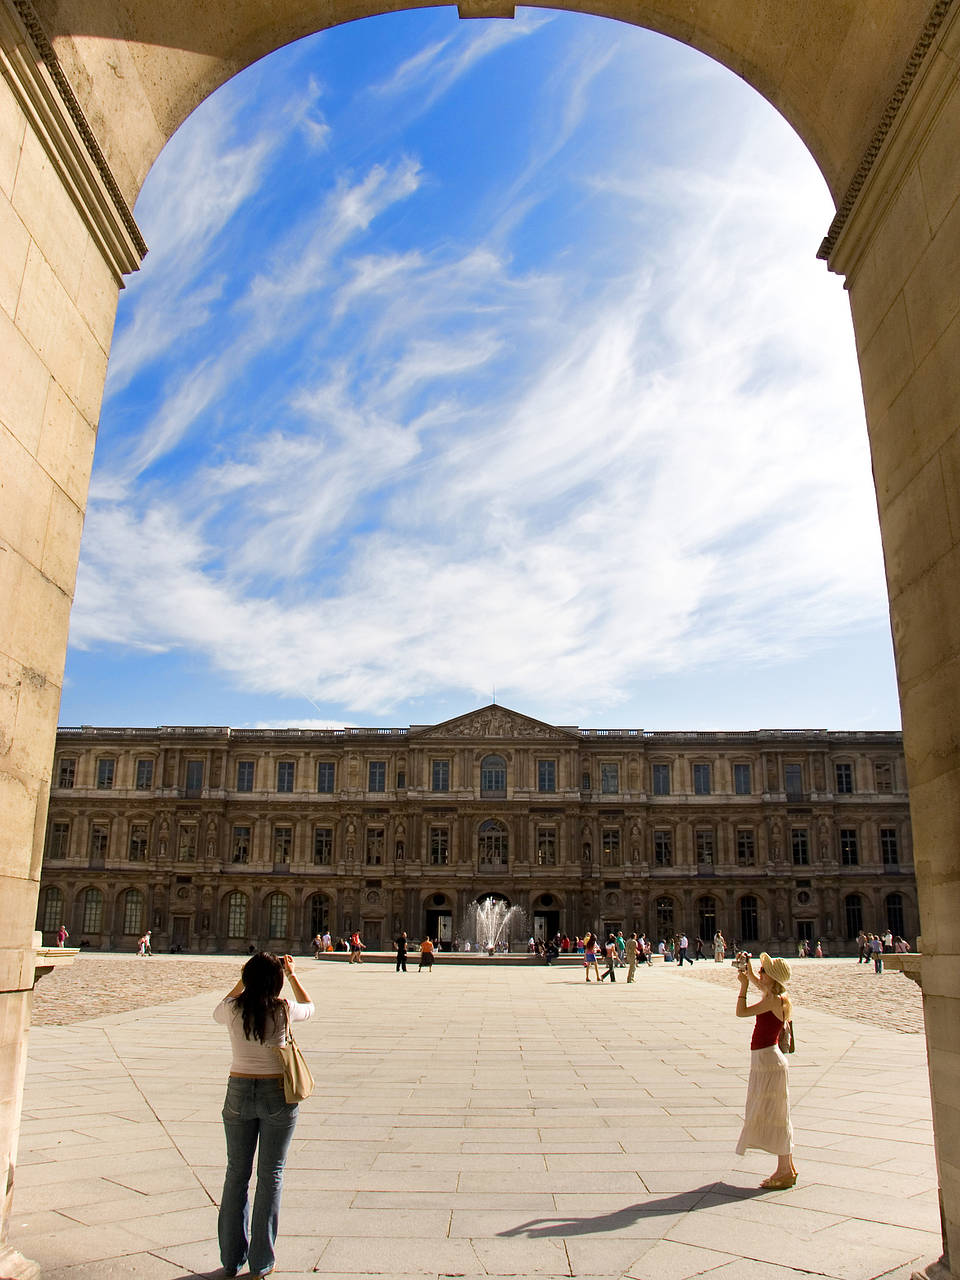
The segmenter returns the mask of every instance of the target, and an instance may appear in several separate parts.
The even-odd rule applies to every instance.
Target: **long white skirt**
[[[776,1155],[792,1154],[793,1148],[793,1133],[789,1107],[788,1069],[786,1060],[778,1047],[774,1046],[751,1051],[751,1066],[746,1097],[744,1125],[735,1151],[741,1156],[750,1148],[763,1150]]]

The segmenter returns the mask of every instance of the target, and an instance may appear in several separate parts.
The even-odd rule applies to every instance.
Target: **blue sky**
[[[438,721],[496,699],[542,719],[592,728],[896,727],[899,722],[877,521],[849,311],[841,283],[814,256],[833,209],[815,164],[787,125],[754,91],[705,57],[652,33],[585,16],[519,9],[515,21],[463,21],[441,8],[352,22],[279,51],[226,84],[187,120],[156,162],[135,209],[151,251],[121,297],[82,549],[61,724],[400,725]]]

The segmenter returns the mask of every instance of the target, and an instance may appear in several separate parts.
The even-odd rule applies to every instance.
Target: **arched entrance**
[[[770,0],[755,14],[740,6],[693,6],[685,0],[654,0],[642,10],[650,26],[724,61],[775,104],[809,146],[837,201],[838,217],[821,250],[849,287],[868,419],[897,654],[929,988],[924,998],[937,1135],[952,1133],[955,1112],[949,1068],[960,1000],[960,915],[953,906],[960,877],[960,675],[956,660],[960,610],[960,380],[960,329],[954,267],[960,239],[960,169],[955,146],[960,108],[954,73],[959,8],[920,0],[871,0],[812,11],[803,0]],[[1,300],[4,380],[0,393],[5,472],[18,478],[0,513],[0,644],[9,696],[3,710],[6,870],[2,885],[12,925],[4,942],[3,1051],[8,1078],[19,1079],[28,1012],[28,989],[39,855],[59,692],[84,502],[117,288],[144,250],[129,209],[156,153],[189,110],[240,67],[318,26],[316,8],[299,0],[277,0],[266,23],[261,5],[240,2],[222,22],[222,5],[200,0],[189,10],[137,0],[121,7],[102,0],[34,9],[29,0],[3,0],[0,19],[6,113],[0,184],[5,226],[12,228]],[[960,1258],[960,1176],[949,1152],[939,1152],[946,1236]],[[389,7],[334,4],[323,12],[330,25]],[[463,16],[511,13],[499,0],[464,0]],[[0,1138],[0,1158],[9,1166],[18,1114],[13,1105]],[[635,9],[612,1],[591,11],[631,22]],[[222,920],[228,937],[242,914],[238,901]],[[97,904],[91,899],[82,909],[93,924]]]

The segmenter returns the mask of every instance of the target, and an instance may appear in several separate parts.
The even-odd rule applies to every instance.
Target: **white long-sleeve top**
[[[214,1020],[227,1026],[230,1034],[232,1051],[231,1072],[249,1076],[275,1076],[280,1074],[278,1057],[274,1049],[286,1044],[285,1026],[282,1018],[268,1019],[265,1040],[248,1039],[244,1033],[242,1014],[235,1000],[227,997],[218,1004],[213,1013]],[[316,1010],[313,1002],[300,1003],[285,997],[291,1022],[304,1021],[310,1018]]]

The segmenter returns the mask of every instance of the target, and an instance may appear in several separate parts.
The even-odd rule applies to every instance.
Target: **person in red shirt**
[[[742,952],[737,959],[740,987],[736,1005],[736,1017],[755,1017],[754,1031],[751,1042],[751,1065],[746,1099],[744,1124],[736,1149],[738,1156],[750,1149],[762,1149],[778,1157],[777,1170],[762,1182],[760,1186],[773,1190],[783,1190],[796,1185],[797,1172],[793,1159],[793,1133],[790,1115],[787,1061],[778,1045],[781,1032],[792,1017],[792,1004],[785,990],[791,975],[790,965],[782,958],[773,959],[766,953],[761,953],[759,973],[753,973],[751,958]],[[751,1005],[747,1005],[747,993],[751,983],[758,988],[760,998]]]

